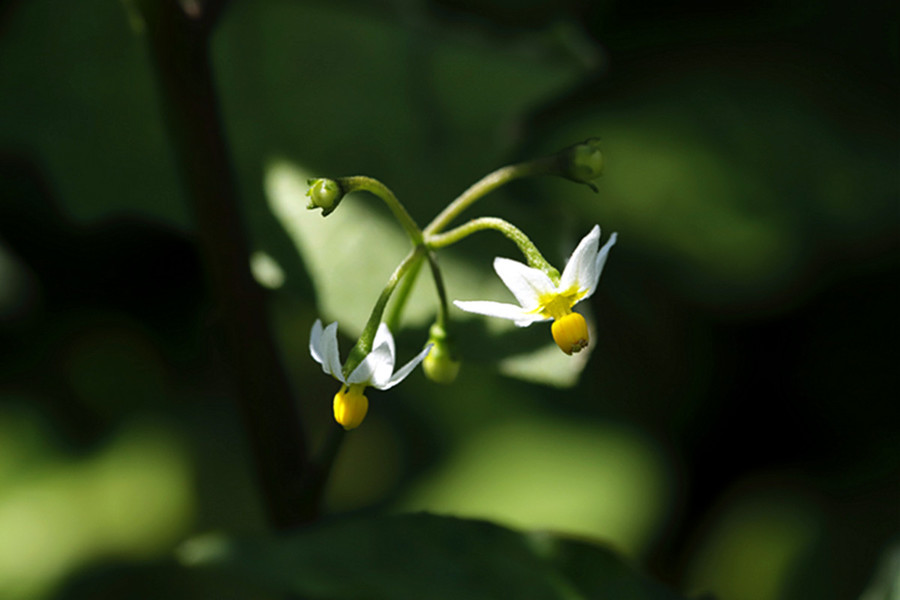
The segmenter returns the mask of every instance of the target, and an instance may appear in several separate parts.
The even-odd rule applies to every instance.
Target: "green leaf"
[[[900,596],[900,544],[893,542],[885,549],[878,562],[872,579],[861,596],[859,600],[897,600]]]
[[[638,431],[624,429],[616,424],[559,418],[548,413],[531,415],[509,412],[500,420],[485,424],[476,432],[470,432],[444,459],[405,491],[394,506],[400,512],[426,511],[489,520],[519,529],[551,529],[604,540],[626,556],[639,557],[647,550],[662,527],[672,503],[675,487],[668,474],[672,470],[654,444]]]
[[[552,177],[536,181],[533,188],[549,202],[565,197],[569,209],[621,236],[614,256],[638,251],[644,259],[665,265],[667,280],[664,285],[706,305],[757,306],[762,302],[781,302],[821,261],[822,252],[837,252],[835,243],[859,248],[886,234],[885,224],[896,222],[896,181],[891,179],[897,154],[860,131],[854,131],[825,116],[827,103],[817,106],[778,82],[774,69],[769,80],[738,70],[719,67],[674,78],[643,74],[653,81],[651,93],[637,77],[631,90],[582,112],[570,112],[544,143],[549,151],[586,132],[599,132],[603,137],[604,177],[598,181],[600,194]]]
[[[181,561],[188,566],[210,568],[273,590],[298,594],[310,598],[347,599],[489,599],[493,598],[550,599],[614,598],[618,600],[676,600],[678,596],[632,570],[610,550],[583,542],[562,539],[547,533],[521,533],[486,522],[423,514],[410,514],[331,521],[286,537],[263,539],[198,538],[185,544],[179,552]]]

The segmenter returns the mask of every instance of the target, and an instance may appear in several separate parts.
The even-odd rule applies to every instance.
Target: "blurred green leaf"
[[[18,151],[45,169],[53,190],[61,197],[63,214],[81,221],[91,221],[114,214],[137,214],[183,227],[189,217],[180,195],[148,60],[143,52],[145,41],[131,30],[125,10],[119,2],[88,0],[76,4],[41,1],[18,3],[8,9],[0,39],[0,147]]]
[[[91,455],[75,460],[66,457],[56,445],[44,419],[35,411],[9,408],[9,398],[0,394],[0,568],[0,597],[12,600],[43,598],[66,577],[85,565],[115,557],[121,560],[148,559],[167,552],[174,542],[185,535],[195,509],[189,460],[183,440],[161,424],[136,420],[124,427],[107,445]]]
[[[900,600],[900,543],[894,541],[884,551],[875,570],[872,580],[861,595],[859,600]]]
[[[679,597],[631,569],[611,551],[582,542],[571,541],[543,533],[521,533],[481,521],[474,521],[424,514],[411,514],[334,521],[279,539],[229,539],[215,536],[196,538],[182,546],[179,557],[186,565],[210,568],[257,582],[264,587],[303,595],[309,598],[350,599],[464,599],[471,600],[503,598],[530,599],[551,599],[614,598],[618,600],[672,600]]]
[[[518,528],[529,529],[550,529],[603,539],[628,556],[639,556],[648,546],[671,506],[673,486],[667,475],[665,460],[654,444],[638,431],[610,423],[563,419],[545,413],[538,415],[509,414],[467,437],[443,463],[434,467],[410,489],[397,505],[404,511],[429,511],[473,518],[484,518]]]
[[[687,570],[686,589],[701,592],[711,592],[717,596],[734,600],[780,600],[796,597],[789,588],[791,575],[798,572],[804,561],[810,554],[823,529],[821,510],[814,502],[793,491],[773,489],[773,484],[754,490],[752,482],[742,482],[744,489],[735,490],[714,513],[698,542]],[[816,589],[808,583],[803,589],[807,591]]]
[[[407,203],[413,216],[423,220],[485,172],[498,166],[515,141],[514,126],[530,110],[574,85],[581,74],[576,62],[551,58],[546,39],[538,35],[513,43],[450,28],[435,20],[411,21],[401,5],[384,13],[358,11],[342,4],[270,0],[265,2],[237,3],[231,7],[216,34],[213,47],[223,100],[223,111],[241,163],[276,154],[288,155],[317,169],[339,169],[337,173],[315,173],[319,176],[366,174],[385,181]]]
[[[875,236],[893,236],[890,228],[896,221],[896,148],[831,119],[815,101],[779,84],[776,67],[764,77],[738,70],[704,70],[641,82],[633,88],[583,111],[570,113],[544,143],[549,150],[589,130],[603,135],[604,177],[598,181],[600,195],[548,178],[534,184],[548,200],[566,197],[568,210],[621,235],[617,253],[637,251],[666,267],[665,285],[706,304],[736,307],[769,302],[795,289],[822,262],[822,249],[841,246],[863,250]]]

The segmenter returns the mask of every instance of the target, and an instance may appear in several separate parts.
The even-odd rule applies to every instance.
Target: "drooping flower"
[[[341,365],[337,335],[337,321],[323,328],[322,321],[317,319],[311,330],[309,348],[313,359],[321,365],[324,372],[338,379],[343,384],[334,398],[334,414],[336,421],[348,430],[358,427],[366,415],[368,408],[368,400],[364,393],[365,387],[370,386],[380,390],[387,390],[404,380],[430,351],[431,345],[426,346],[419,354],[394,373],[396,351],[393,338],[386,324],[380,323],[372,344],[372,349],[349,375],[345,376]]]
[[[514,260],[498,257],[494,261],[494,268],[500,278],[518,300],[519,305],[487,301],[454,301],[455,305],[464,311],[512,320],[519,326],[523,327],[539,321],[554,320],[551,331],[556,344],[567,354],[580,351],[588,345],[589,339],[587,325],[583,316],[571,310],[580,301],[590,297],[595,291],[610,249],[616,242],[617,234],[613,233],[603,247],[598,250],[601,229],[596,225],[580,242],[569,259],[557,284],[545,272]]]

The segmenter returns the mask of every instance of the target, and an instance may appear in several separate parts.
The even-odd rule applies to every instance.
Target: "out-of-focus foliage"
[[[822,528],[820,509],[815,503],[804,499],[801,494],[773,485],[759,490],[745,489],[724,501],[725,506],[718,507],[709,531],[693,558],[687,579],[687,588],[693,591],[714,589],[725,597],[739,599],[786,597],[790,594],[788,583],[792,572],[796,571],[804,557],[810,553]]]
[[[143,559],[157,554],[179,540],[193,516],[194,503],[190,490],[190,468],[183,443],[162,427],[145,424],[126,425],[117,437],[93,455],[74,459],[48,444],[48,434],[40,416],[7,409],[0,411],[0,529],[3,533],[0,549],[0,595],[4,598],[41,597],[72,570],[100,559]]]
[[[846,245],[892,235],[897,222],[884,218],[897,212],[895,157],[884,149],[865,145],[850,132],[841,129],[819,104],[815,90],[783,90],[777,84],[789,67],[769,66],[770,73],[751,69],[735,72],[731,66],[713,63],[699,72],[669,74],[654,81],[652,97],[618,97],[605,104],[603,111],[583,111],[553,133],[558,144],[584,130],[604,132],[608,164],[602,203],[585,189],[569,189],[553,181],[546,193],[564,196],[579,207],[584,216],[614,223],[650,251],[666,256],[674,289],[693,300],[722,309],[747,309],[779,299],[812,269],[820,268],[817,248]]]
[[[674,600],[678,597],[628,568],[614,553],[597,546],[542,533],[522,534],[489,523],[419,514],[397,516],[333,521],[291,536],[274,539],[230,539],[213,535],[190,540],[178,551],[182,561],[188,565],[216,569],[224,575],[256,581],[261,587],[319,598],[363,598],[400,600],[426,598],[442,599],[465,598],[475,600],[505,597],[540,600],[614,597],[619,600]]]
[[[416,372],[401,386],[371,398],[370,416],[342,448],[326,499],[330,511],[426,509],[599,538],[641,561],[653,575],[688,593],[711,591],[723,600],[833,599],[890,593],[897,569],[875,578],[879,558],[896,538],[900,472],[897,428],[899,68],[895,8],[882,3],[658,4],[442,0],[383,3],[232,0],[212,40],[222,114],[254,247],[253,272],[270,291],[272,319],[314,443],[331,423],[333,385],[308,357],[308,329],[315,318],[340,319],[342,336],[355,335],[406,243],[374,197],[350,197],[328,219],[304,210],[303,177],[366,174],[388,183],[421,224],[478,177],[502,164],[549,153],[592,135],[601,137],[606,170],[597,194],[560,178],[520,181],[476,204],[471,213],[506,217],[526,231],[556,266],[594,223],[620,234],[596,294],[585,307],[592,329],[592,354],[544,356],[550,333],[536,325],[524,330],[452,311],[463,366],[453,386],[435,386]],[[28,0],[0,7],[0,595],[13,598],[180,597],[242,598],[251,591],[188,573],[164,561],[179,540],[204,530],[251,531],[261,529],[259,502],[229,381],[206,328],[220,316],[210,309],[189,213],[162,121],[145,41],[117,2]],[[516,256],[509,242],[486,232],[439,254],[452,298],[510,299],[490,268],[493,256]],[[608,554],[585,546],[551,559],[531,551],[534,537],[477,524],[511,543],[527,564],[549,564],[580,590],[592,590],[583,561]],[[423,270],[398,341],[401,356],[422,347],[434,308],[432,282]],[[376,540],[391,519],[377,521],[365,534]]]
[[[524,529],[551,528],[606,540],[617,549],[635,557],[649,547],[652,537],[666,517],[674,495],[663,457],[641,436],[614,426],[561,421],[544,417],[532,420],[510,419],[466,439],[440,472],[416,486],[400,504],[400,510],[429,509],[451,514],[489,519]]]
[[[880,561],[876,572],[870,584],[860,597],[860,600],[894,600],[900,596],[900,553],[896,544],[892,544],[885,552]]]

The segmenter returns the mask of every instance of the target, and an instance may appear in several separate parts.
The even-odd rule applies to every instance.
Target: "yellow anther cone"
[[[345,385],[334,397],[334,404],[333,404],[335,420],[347,430],[353,429],[359,426],[365,418],[368,408],[368,401],[366,396],[362,392],[361,386],[352,385],[348,389]]]
[[[589,341],[589,336],[586,322],[583,316],[578,313],[573,312],[553,321],[551,328],[552,336],[559,347],[568,355],[578,352],[587,346]]]

